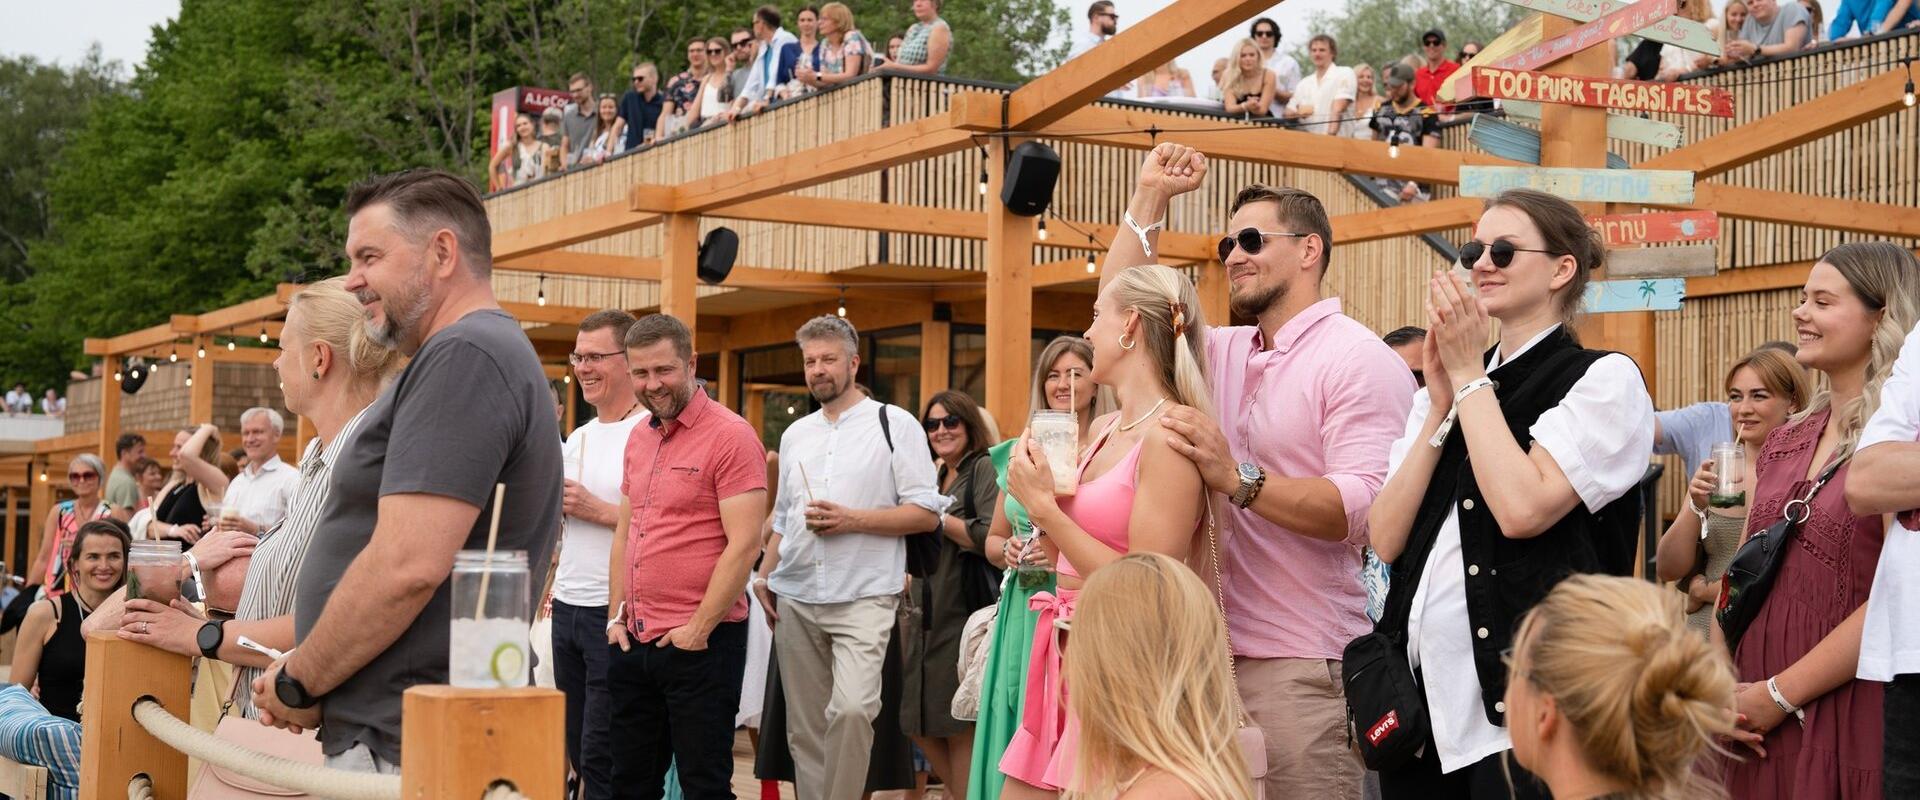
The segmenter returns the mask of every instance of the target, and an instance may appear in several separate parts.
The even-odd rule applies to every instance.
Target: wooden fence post
[[[430,798],[479,798],[495,781],[505,781],[531,800],[562,800],[565,780],[564,694],[546,688],[472,689],[442,686],[415,686],[404,693],[402,724],[402,799],[411,800]]]
[[[127,796],[127,783],[136,775],[145,774],[152,780],[155,800],[184,800],[187,791],[188,757],[152,736],[133,719],[132,710],[136,699],[150,696],[170,713],[185,719],[189,712],[191,673],[189,658],[152,647],[121,640],[113,632],[97,633],[88,639],[82,707],[83,740],[79,800],[118,800]]]

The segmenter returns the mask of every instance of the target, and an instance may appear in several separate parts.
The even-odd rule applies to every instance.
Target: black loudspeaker
[[[1003,203],[1012,214],[1031,217],[1044,213],[1050,202],[1060,171],[1060,158],[1056,151],[1039,141],[1027,141],[1014,149],[1007,166],[1001,196]]]
[[[122,368],[122,378],[120,382],[120,390],[127,395],[133,395],[137,393],[152,374],[152,367],[144,359],[136,358],[129,360]]]
[[[728,227],[718,227],[708,233],[699,248],[697,262],[697,276],[704,282],[710,284],[721,284],[729,274],[736,260],[739,243],[738,235]]]

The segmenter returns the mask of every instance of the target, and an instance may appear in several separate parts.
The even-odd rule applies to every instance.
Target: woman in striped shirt
[[[330,491],[330,469],[360,422],[362,414],[402,365],[398,352],[374,343],[363,330],[364,311],[354,295],[342,288],[343,279],[335,278],[301,289],[290,301],[276,368],[283,383],[287,408],[312,422],[317,432],[300,459],[301,483],[282,522],[264,533],[252,551],[236,616],[230,621],[200,619],[185,611],[142,600],[127,601],[119,636],[185,655],[214,657],[238,666],[232,686],[247,687],[272,663],[269,657],[237,645],[240,637],[283,651],[295,645],[292,615],[298,571]],[[192,550],[203,577],[247,548],[244,542],[219,545],[222,536],[235,532],[223,531],[210,536]],[[249,687],[231,692],[235,712],[254,718]]]

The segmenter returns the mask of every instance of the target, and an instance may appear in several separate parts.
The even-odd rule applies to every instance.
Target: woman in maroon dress
[[[1730,765],[1727,776],[1729,795],[1746,800],[1782,798],[1881,798],[1882,684],[1855,679],[1865,603],[1884,539],[1883,521],[1877,516],[1855,517],[1844,502],[1848,467],[1843,465],[1813,499],[1807,519],[1794,534],[1770,593],[1733,654],[1740,687],[1735,701],[1745,730],[1759,735],[1764,755],[1748,753]],[[1801,364],[1826,374],[1831,390],[1815,398],[1808,413],[1771,433],[1756,465],[1757,482],[1747,535],[1781,520],[1787,502],[1804,497],[1815,479],[1833,460],[1849,456],[1908,330],[1920,316],[1920,277],[1866,248],[1844,244],[1828,252],[1809,274],[1801,304],[1794,312]]]

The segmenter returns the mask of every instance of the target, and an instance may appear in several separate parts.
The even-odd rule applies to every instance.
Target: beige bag
[[[315,731],[309,730],[299,734],[262,725],[257,721],[227,713],[231,706],[231,695],[227,695],[228,701],[222,710],[223,715],[214,732],[217,738],[265,755],[316,766],[324,766],[324,756]],[[188,800],[256,800],[260,798],[301,798],[311,796],[260,782],[210,763],[205,763],[188,790]]]
[[[1235,735],[1252,780],[1253,796],[1258,800],[1264,799],[1264,779],[1268,770],[1266,739],[1263,730],[1251,722],[1239,697],[1237,685],[1237,673],[1231,643],[1231,635],[1225,610],[1220,568],[1220,557],[1215,523],[1210,502],[1203,501],[1207,512],[1207,535],[1216,603],[1225,635],[1225,654],[1232,679],[1240,725]]]
[[[997,603],[979,609],[972,613],[964,624],[957,667],[961,679],[951,704],[950,713],[957,721],[977,721],[980,707],[986,666],[991,649],[992,632],[997,619]]]

